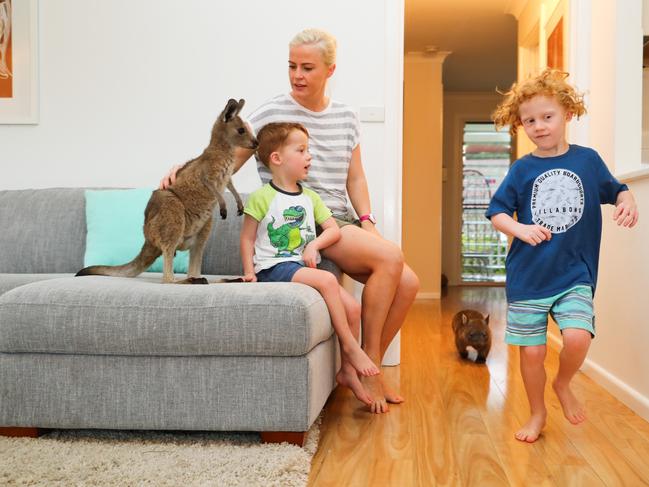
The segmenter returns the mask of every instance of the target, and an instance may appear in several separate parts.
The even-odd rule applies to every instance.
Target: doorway
[[[485,216],[485,212],[495,191],[505,177],[511,163],[512,149],[511,137],[507,128],[497,132],[492,122],[470,122],[464,124],[463,133],[462,156],[462,220],[460,246],[461,270],[461,283],[501,283],[505,281],[505,261],[508,243],[507,237],[494,229],[490,221]]]

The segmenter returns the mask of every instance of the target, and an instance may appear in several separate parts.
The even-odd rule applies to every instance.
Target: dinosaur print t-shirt
[[[537,224],[552,232],[552,239],[533,246],[514,237],[506,259],[506,289],[508,302],[545,298],[555,295],[579,284],[585,284],[595,290],[597,278],[602,225],[601,204],[615,204],[618,193],[628,189],[626,185],[620,184],[610,172],[598,153],[592,149],[571,144],[567,153],[552,157],[538,157],[530,153],[515,162],[492,198],[486,214],[488,218],[501,212],[513,217],[516,212],[519,223],[528,225]]]
[[[332,216],[331,212],[314,191],[300,186],[300,191],[295,193],[286,192],[274,185],[272,181],[250,195],[243,212],[259,222],[255,243],[254,268],[255,273],[272,267],[282,262],[291,261],[301,262],[303,249],[308,243],[316,238],[316,227]],[[319,253],[316,262],[321,262]]]

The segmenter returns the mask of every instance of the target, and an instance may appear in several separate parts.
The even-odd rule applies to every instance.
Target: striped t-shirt
[[[303,181],[305,185],[315,191],[335,216],[344,219],[350,219],[346,187],[347,178],[352,152],[360,143],[360,124],[356,113],[348,106],[332,100],[324,111],[318,112],[311,111],[300,105],[288,93],[275,97],[263,104],[249,116],[249,120],[256,134],[265,125],[272,122],[297,122],[305,126],[309,133],[309,149],[312,159],[307,180]],[[263,184],[269,183],[271,177],[270,171],[257,159],[258,171]]]

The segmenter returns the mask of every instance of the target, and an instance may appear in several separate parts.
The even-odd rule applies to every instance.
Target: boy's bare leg
[[[369,406],[372,402],[372,397],[365,389],[362,385],[357,372],[349,360],[348,356],[341,352],[341,367],[336,376],[336,382],[341,385],[350,389],[358,400]],[[339,286],[341,297],[346,314],[351,333],[357,342],[360,334],[361,306],[351,294],[343,288]]]
[[[552,384],[562,406],[565,417],[573,424],[578,424],[584,421],[586,417],[584,406],[577,399],[570,388],[570,382],[583,363],[590,345],[592,339],[589,331],[582,329],[569,328],[562,331],[563,339],[563,347],[560,354],[559,361],[559,370]]]
[[[341,299],[340,286],[334,275],[326,271],[313,268],[303,267],[294,274],[292,281],[308,285],[319,291],[327,305],[333,326],[341,344],[341,354],[346,354],[355,370],[364,376],[380,374],[380,370],[361,348],[358,342],[353,336],[348,324],[344,307]]]
[[[546,345],[539,345],[535,346],[520,346],[520,368],[530,407],[531,416],[521,429],[514,434],[517,440],[533,443],[539,436],[545,424],[547,413],[544,401],[544,391],[546,379],[546,374],[544,364],[546,353]]]

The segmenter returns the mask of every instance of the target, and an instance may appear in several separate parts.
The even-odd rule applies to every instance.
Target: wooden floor
[[[588,421],[576,427],[564,419],[560,406],[548,383],[546,394],[548,423],[540,439],[535,444],[524,444],[514,439],[513,434],[528,417],[528,407],[522,381],[519,374],[517,349],[504,345],[505,301],[504,288],[451,288],[441,301],[418,301],[412,308],[402,331],[402,363],[383,372],[398,385],[407,401],[383,415],[370,415],[347,390],[336,389],[326,405],[318,451],[313,460],[309,486],[427,486],[431,485],[512,486],[556,485],[561,486],[632,486],[649,485],[649,424],[584,375],[578,372],[574,382],[575,393],[586,404]],[[455,350],[450,325],[451,318],[457,310],[469,307],[490,313],[494,344],[485,366],[460,360]],[[558,352],[549,347],[546,365],[550,379],[557,373]]]

